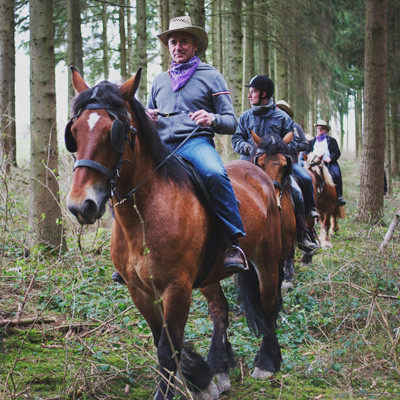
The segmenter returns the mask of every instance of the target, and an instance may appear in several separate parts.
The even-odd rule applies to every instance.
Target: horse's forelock
[[[280,136],[275,134],[273,135],[269,135],[264,138],[262,142],[259,146],[259,148],[269,155],[280,154],[287,154],[288,150],[286,144],[285,144]]]
[[[119,118],[123,120],[126,118],[125,111],[125,102],[122,96],[118,85],[107,81],[104,81],[91,88],[81,93],[76,97],[72,108],[74,115],[78,115],[88,104],[93,103],[99,103],[107,105],[111,107],[116,111]]]

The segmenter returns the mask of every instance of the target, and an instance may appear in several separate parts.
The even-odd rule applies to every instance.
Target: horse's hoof
[[[216,384],[219,390],[219,393],[222,393],[231,389],[231,384],[229,376],[227,373],[219,373],[214,376]]]
[[[282,289],[289,289],[293,288],[294,284],[293,282],[294,281],[284,280],[281,285]]]
[[[264,380],[269,378],[273,376],[273,372],[268,371],[260,369],[261,368],[256,367],[251,376],[255,379]]]
[[[219,399],[219,395],[220,393],[218,388],[214,381],[211,381],[209,385],[206,389],[199,393],[193,396],[195,400],[217,400]]]

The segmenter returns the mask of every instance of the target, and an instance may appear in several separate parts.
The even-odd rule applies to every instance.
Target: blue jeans
[[[245,235],[242,220],[240,216],[236,198],[227,173],[220,157],[214,146],[213,139],[206,137],[196,137],[188,140],[183,146],[178,149],[177,153],[185,159],[191,162],[202,180],[211,198],[212,208],[214,212],[223,224],[228,237]],[[167,145],[172,150],[179,146],[179,143]]]
[[[310,210],[316,206],[314,196],[314,190],[313,186],[312,179],[308,174],[304,168],[298,163],[293,163],[292,167],[293,169],[293,174],[297,181],[303,193],[306,212],[308,214]]]

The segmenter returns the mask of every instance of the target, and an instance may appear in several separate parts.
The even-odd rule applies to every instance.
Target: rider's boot
[[[126,284],[124,280],[117,270],[115,270],[112,275],[112,280],[117,283],[122,284]]]
[[[296,219],[296,224],[297,236],[298,246],[300,250],[304,251],[317,249],[318,245],[312,240],[312,237],[308,231],[305,224],[304,216],[300,213],[296,213],[295,215]]]
[[[243,251],[239,246],[238,240],[236,237],[232,237],[229,241],[228,245],[224,254],[223,271],[228,274],[232,274],[244,271],[248,269],[247,264],[246,257]]]

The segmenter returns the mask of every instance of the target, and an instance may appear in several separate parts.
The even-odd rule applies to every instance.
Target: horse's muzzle
[[[76,202],[69,196],[67,200],[67,206],[70,212],[76,217],[78,221],[81,225],[88,224],[93,224],[104,215],[105,210],[105,206],[109,197],[110,196],[101,196],[101,198],[87,198],[80,202]]]

